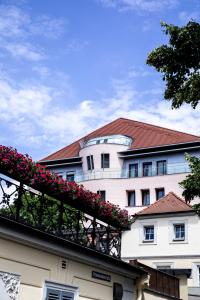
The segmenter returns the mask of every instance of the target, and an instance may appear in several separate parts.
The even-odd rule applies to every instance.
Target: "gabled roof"
[[[117,134],[129,136],[134,140],[129,150],[153,147],[167,145],[176,144],[199,141],[199,137],[194,135],[189,134],[149,124],[128,119],[123,118],[119,118],[108,124],[94,131],[82,138],[54,153],[42,159],[41,161],[52,160],[56,160],[68,158],[75,157],[79,156],[80,146],[79,142],[82,140],[87,140],[92,138],[110,135],[115,135]]]
[[[167,194],[167,195],[155,202],[153,204],[142,210],[136,214],[137,216],[150,215],[160,214],[171,213],[186,212],[190,212],[194,211],[190,205],[188,204],[174,193],[172,192],[171,192]]]

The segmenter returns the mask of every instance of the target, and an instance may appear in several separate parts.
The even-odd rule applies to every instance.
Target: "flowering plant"
[[[74,182],[70,182],[61,178],[56,174],[51,172],[44,167],[37,163],[33,162],[29,156],[18,153],[16,149],[0,145],[0,172],[1,172],[33,188],[45,193],[50,196],[54,197],[84,212],[92,215],[103,221],[116,227],[127,227],[129,223],[129,218],[127,210],[121,210],[118,205],[115,205],[102,199],[100,195],[87,190],[81,185],[79,185]]]

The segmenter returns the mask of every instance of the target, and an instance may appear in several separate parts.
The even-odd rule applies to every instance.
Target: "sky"
[[[189,105],[185,105],[180,109],[172,111],[170,102],[163,100],[163,96],[165,85],[160,74],[146,64],[148,53],[168,40],[160,25],[160,20],[180,26],[184,25],[191,19],[200,21],[200,0],[45,0],[0,0],[0,144],[17,148],[19,152],[27,153],[35,160],[42,158],[55,151],[69,144],[95,129],[117,118],[122,117],[166,127],[173,129],[200,135],[200,109],[193,110]]]

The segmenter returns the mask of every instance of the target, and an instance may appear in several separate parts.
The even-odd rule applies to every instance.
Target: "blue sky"
[[[192,133],[199,135],[200,121],[198,108],[194,111],[189,106],[185,106],[178,110],[171,110],[170,103],[163,100],[164,85],[160,75],[145,64],[148,53],[156,47],[168,41],[160,26],[160,20],[178,25],[183,25],[192,18],[199,22],[200,4],[198,0],[59,0],[0,0],[0,144],[16,147],[21,152],[29,154],[36,160],[49,154],[91,131],[119,117],[124,117]]]

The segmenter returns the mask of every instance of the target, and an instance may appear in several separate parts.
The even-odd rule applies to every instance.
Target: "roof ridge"
[[[158,200],[157,200],[153,203],[147,207],[143,209],[134,215],[137,216],[141,214],[146,211],[150,211],[148,210],[155,206],[156,207],[162,205],[164,199],[164,202],[169,195],[173,195],[178,200],[182,203],[189,207],[191,211],[192,210],[194,209],[181,198],[173,192],[171,190],[169,193]]]
[[[167,127],[163,127],[158,125],[151,124],[146,122],[140,121],[135,120],[121,117],[122,118],[115,119],[117,120],[121,119],[122,120],[132,121],[133,122],[143,124],[148,126],[155,127],[161,129],[162,129],[173,132],[184,134],[192,136],[199,138],[200,138],[200,136],[196,135],[195,135],[181,131],[177,130],[174,130]],[[108,126],[110,124],[109,122]]]

